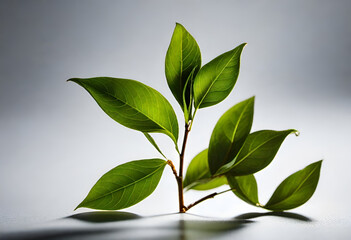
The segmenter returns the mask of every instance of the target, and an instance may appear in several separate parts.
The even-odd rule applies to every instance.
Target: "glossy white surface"
[[[83,215],[76,215],[69,218],[52,221],[38,226],[11,232],[9,231],[0,235],[1,239],[114,239],[177,239],[181,240],[192,239],[233,239],[237,238],[244,239],[295,239],[298,237],[300,239],[348,239],[349,235],[343,229],[351,226],[351,221],[338,222],[325,220],[317,222],[302,215],[287,213],[277,216],[265,216],[264,214],[250,213],[229,219],[219,219],[203,217],[189,214],[173,214],[148,217],[142,217],[125,212],[123,213],[118,212],[113,214],[91,213]]]

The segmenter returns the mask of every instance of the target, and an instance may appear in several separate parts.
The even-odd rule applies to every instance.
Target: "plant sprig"
[[[177,117],[171,105],[163,95],[156,90],[144,84],[134,80],[108,77],[100,77],[83,79],[79,78],[74,78],[67,80],[77,83],[88,91],[105,113],[117,122],[129,128],[142,132],[147,139],[165,159],[156,158],[132,161],[118,166],[108,172],[100,178],[77,208],[82,207],[105,210],[117,210],[129,207],[141,201],[151,194],[157,186],[166,165],[169,165],[178,184],[179,212],[183,213],[196,205],[225,192],[231,191],[239,198],[251,205],[274,211],[282,211],[292,209],[300,206],[310,199],[316,188],[318,183],[322,161],[318,161],[291,175],[280,184],[266,204],[260,204],[257,184],[254,174],[268,166],[273,160],[285,138],[292,133],[298,134],[298,130],[290,129],[280,131],[266,130],[251,132],[254,112],[255,97],[249,98],[235,105],[222,115],[219,119],[213,130],[208,147],[193,158],[188,167],[185,178],[183,176],[184,159],[187,141],[197,110],[216,105],[225,99],[233,89],[239,75],[241,53],[246,43],[241,44],[233,49],[220,55],[201,67],[201,54],[200,49],[195,39],[181,24],[177,23],[165,58],[165,73],[168,85],[184,114],[184,136],[179,149],[178,144],[179,131]],[[175,144],[175,148],[179,155],[179,169],[178,172],[172,160],[168,159],[158,146],[150,133],[162,133],[168,136]],[[188,190],[207,190],[216,188],[223,185],[229,185],[229,189],[219,193],[215,192],[204,197],[186,206],[184,202],[184,187]]]

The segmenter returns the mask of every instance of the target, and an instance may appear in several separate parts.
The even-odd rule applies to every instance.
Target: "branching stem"
[[[186,210],[188,210],[193,207],[202,202],[208,199],[213,198],[217,195],[219,194],[216,192],[213,193],[208,195],[198,200],[191,204],[186,207]]]
[[[179,213],[184,213],[191,208],[202,202],[206,200],[214,197],[217,195],[233,190],[234,189],[229,189],[218,193],[216,192],[213,193],[206,196],[187,206],[184,205],[184,199],[183,176],[183,172],[184,160],[186,144],[187,144],[188,135],[191,129],[192,123],[192,121],[189,121],[189,122],[185,124],[185,130],[184,135],[181,152],[180,151],[179,158],[180,160],[179,165],[179,169],[178,174],[175,167],[172,161],[168,159],[167,163],[171,168],[174,175],[176,179],[178,187],[179,205]]]
[[[233,191],[235,189],[229,189],[218,193],[216,192],[215,192],[204,197],[187,206],[186,209],[186,211],[200,203],[206,200],[213,198],[218,195],[225,193],[229,191]]]

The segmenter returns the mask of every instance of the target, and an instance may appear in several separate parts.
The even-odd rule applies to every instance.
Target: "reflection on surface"
[[[232,234],[236,231],[244,227],[250,221],[240,220],[200,220],[184,220],[180,219],[179,222],[179,240],[198,239],[216,239],[220,236],[230,233]]]
[[[122,212],[102,211],[100,212],[91,212],[76,214],[33,229],[14,232],[8,232],[0,236],[0,239],[8,239],[13,240],[22,239],[26,240],[31,239],[119,239],[175,239],[179,240],[198,239],[230,239],[244,228],[254,222],[249,219],[265,216],[276,216],[295,219],[306,222],[311,220],[304,216],[293,213],[278,212],[258,213],[249,213],[237,216],[233,219],[222,220],[210,218],[189,214],[171,214],[147,217],[143,217],[129,212]]]
[[[253,213],[248,213],[240,215],[234,218],[237,219],[243,220],[246,219],[251,219],[266,216],[275,216],[293,219],[308,222],[312,222],[312,219],[307,217],[300,214],[288,212],[268,212],[264,213],[252,212]]]

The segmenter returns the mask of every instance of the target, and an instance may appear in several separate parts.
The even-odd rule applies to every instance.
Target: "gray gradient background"
[[[64,81],[72,77],[110,76],[135,79],[153,87],[166,96],[174,107],[181,123],[181,111],[168,88],[164,74],[164,57],[176,22],[182,23],[195,38],[200,46],[204,63],[244,42],[248,43],[243,52],[240,76],[232,94],[218,105],[199,111],[190,136],[187,152],[187,165],[192,157],[207,146],[212,129],[221,114],[234,104],[253,95],[256,95],[255,116],[253,130],[297,128],[301,133],[300,137],[289,136],[272,164],[257,175],[261,201],[265,202],[279,183],[288,175],[317,160],[324,159],[319,187],[309,203],[293,211],[317,219],[330,219],[350,223],[350,175],[351,69],[351,1],[141,1],[0,1],[0,6],[0,227],[8,227],[40,222],[69,215],[101,175],[118,164],[132,160],[160,156],[139,132],[127,129],[116,123],[103,113],[91,97],[81,87]],[[177,187],[170,170],[167,168],[156,191],[143,202],[126,210],[143,215],[177,212]],[[244,203],[228,193],[192,209],[193,213],[210,216],[232,217],[242,213],[259,210]],[[167,137],[156,135],[161,147],[178,164],[171,142]],[[185,197],[188,203],[207,193],[190,191]],[[345,236],[350,230],[339,231]]]

